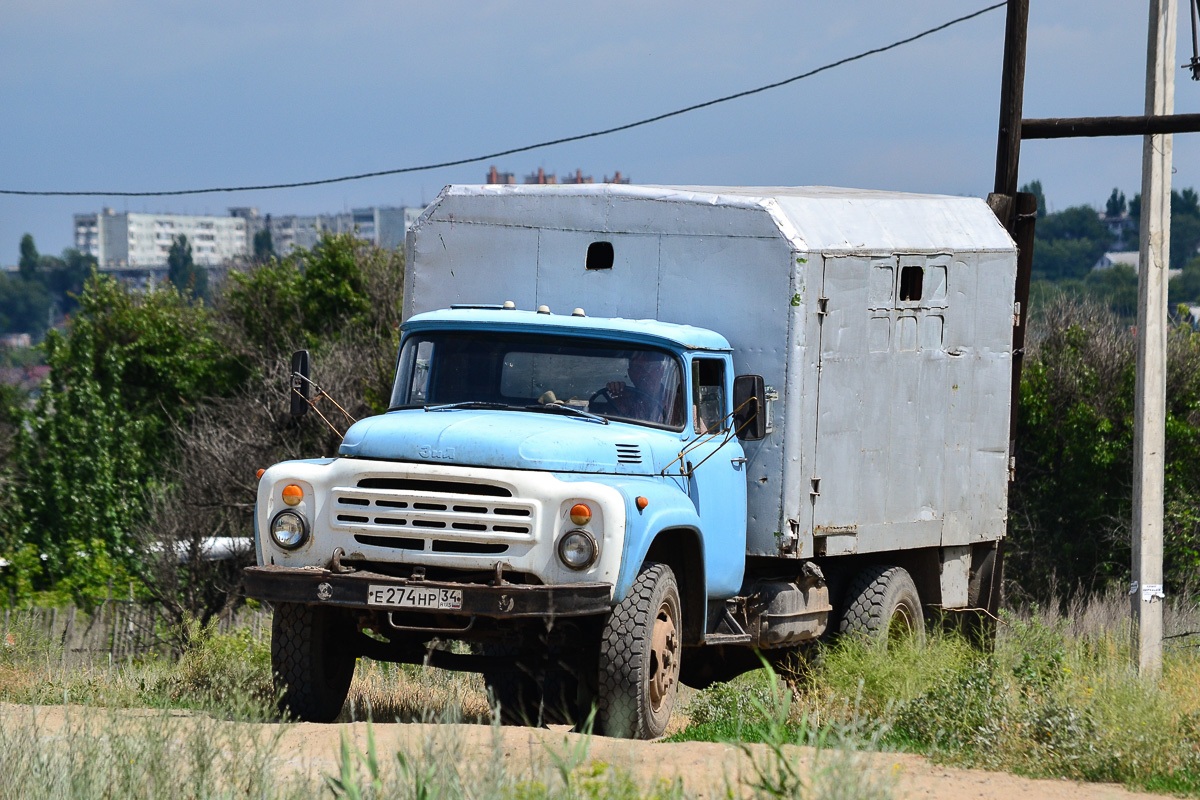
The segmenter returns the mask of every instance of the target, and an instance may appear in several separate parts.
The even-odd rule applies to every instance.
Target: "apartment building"
[[[185,235],[191,244],[194,263],[204,266],[217,266],[246,256],[249,252],[246,219],[229,217],[121,212],[106,207],[99,213],[74,215],[74,239],[76,249],[96,257],[100,267],[106,269],[162,267],[166,265],[170,247],[176,236]]]
[[[270,230],[275,254],[283,256],[298,248],[310,248],[317,244],[323,234],[354,233],[357,237],[383,248],[403,247],[406,232],[425,209],[421,207],[383,207],[373,206],[353,209],[347,213],[312,215],[260,215],[257,208],[247,207],[230,208],[230,214],[245,220],[249,252],[253,253],[253,241],[258,232],[266,228]]]

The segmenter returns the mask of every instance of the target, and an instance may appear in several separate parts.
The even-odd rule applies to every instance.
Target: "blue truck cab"
[[[336,458],[283,462],[260,478],[255,516],[257,564],[245,571],[246,594],[273,604],[272,663],[284,710],[303,720],[333,720],[343,708],[357,657],[481,672],[503,723],[594,722],[603,735],[650,738],[664,733],[681,682],[698,688],[786,655],[829,633],[923,632],[925,611],[996,610],[1010,471],[1016,245],[982,199],[819,188],[817,187],[449,186],[407,234],[402,335],[389,410],[351,426]],[[293,408],[304,411],[307,357],[293,360]]]

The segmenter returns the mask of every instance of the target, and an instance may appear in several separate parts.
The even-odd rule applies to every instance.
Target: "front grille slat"
[[[335,487],[332,492],[332,527],[351,532],[359,543],[397,549],[444,553],[491,554],[506,552],[512,544],[532,543],[536,524],[536,505],[512,497],[512,492],[504,487],[475,482],[423,479],[369,477],[359,480],[357,486]]]

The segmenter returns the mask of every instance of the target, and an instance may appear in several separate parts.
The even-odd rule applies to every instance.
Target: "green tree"
[[[1045,198],[1040,180],[1036,180],[1020,187],[1019,192],[1034,194],[1037,200],[1037,217],[1040,219],[1047,215],[1047,207]]]
[[[369,262],[375,250],[348,233],[324,236],[311,251],[299,250],[284,259],[267,263],[246,274],[232,273],[231,285],[225,292],[223,309],[247,341],[273,355],[303,347],[313,347],[320,342],[337,338],[342,330],[360,325],[371,306],[363,265]]]
[[[1022,378],[1016,453],[1017,477],[1010,494],[1010,547],[1007,573],[1033,592],[1043,591],[1056,578],[1063,588],[1091,590],[1119,584],[1128,578],[1135,368],[1135,340],[1128,326],[1097,304],[1061,294],[1038,312]],[[1181,325],[1172,330],[1168,343],[1165,547],[1165,576],[1176,589],[1194,578],[1200,563],[1200,415],[1200,335]]]
[[[1127,208],[1126,196],[1115,187],[1114,187],[1110,196],[1106,204],[1106,216],[1111,218],[1120,216],[1126,212]]]
[[[1117,316],[1129,320],[1135,319],[1137,314],[1138,278],[1136,271],[1131,267],[1118,264],[1110,268],[1090,271],[1084,280],[1084,290],[1099,302],[1105,305]]]
[[[87,279],[98,266],[97,259],[93,256],[74,249],[63,250],[62,259],[55,259],[56,265],[49,268],[43,266],[44,279],[52,300],[63,314],[71,314],[78,305],[78,298]]]
[[[1171,278],[1168,286],[1169,302],[1172,306],[1184,303],[1191,305],[1200,303],[1200,257],[1196,257],[1185,264],[1180,275]]]
[[[1083,279],[1110,246],[1112,237],[1107,227],[1099,219],[1095,210],[1088,206],[1075,206],[1046,216],[1036,225],[1033,269],[1036,277],[1056,281],[1066,278]]]
[[[50,298],[41,283],[35,280],[25,280],[0,273],[0,333],[28,333],[39,337],[49,325]]]
[[[31,282],[38,278],[39,255],[32,235],[27,232],[21,239],[20,246],[19,274],[23,280]]]
[[[197,299],[206,299],[208,295],[207,270],[194,264],[191,244],[182,233],[173,240],[168,253],[168,278],[182,296]]]
[[[254,257],[256,261],[263,262],[275,257],[275,253],[272,234],[269,227],[265,227],[255,234],[253,241]]]
[[[95,275],[85,285],[78,310],[65,335],[51,330],[45,344],[50,377],[31,412],[17,430],[11,459],[14,488],[10,512],[9,551],[17,556],[25,546],[47,557],[37,562],[31,585],[38,590],[57,588],[83,604],[95,599],[107,579],[131,573],[138,558],[129,531],[144,516],[147,496],[162,489],[163,466],[174,450],[172,432],[184,424],[204,397],[227,394],[244,379],[245,371],[215,338],[210,312],[203,306],[190,306],[172,286],[141,293],[125,289],[110,277]]]
[[[1195,256],[1200,245],[1200,194],[1192,187],[1181,190],[1172,190],[1171,199],[1171,230],[1169,263],[1171,269],[1180,269]],[[1129,214],[1140,226],[1140,214],[1141,196],[1139,192],[1129,203]]]

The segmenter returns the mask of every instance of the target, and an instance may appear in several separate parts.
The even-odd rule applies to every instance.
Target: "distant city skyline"
[[[2,188],[155,190],[313,179],[456,159],[617,125],[787,77],[915,33],[981,7],[948,0],[905,5],[876,0],[830,5],[708,2],[614,3],[577,7],[535,0],[522,5],[480,0],[469,8],[412,3],[246,4],[215,0],[201,7],[130,0],[117,4],[12,0],[0,30],[0,102],[7,115],[0,134]],[[829,185],[983,196],[992,185],[1004,22],[1002,9],[900,48],[776,90],[612,136],[534,151],[495,166],[522,177],[539,169],[564,177],[578,168],[598,180],[616,167],[646,184]],[[1030,117],[1142,113],[1148,6],[1119,0],[1033,0],[1024,112]],[[255,206],[307,215],[372,206],[423,206],[447,183],[482,183],[491,161],[434,171],[296,190],[146,199],[0,197],[0,265],[16,262],[21,235],[31,232],[42,252],[55,254],[72,245],[72,215],[111,206],[118,211],[221,215],[230,206]],[[1101,207],[1114,185],[1131,197],[1140,189],[1140,139],[1025,143],[1020,180],[1041,179],[1052,210],[1083,203]],[[1200,185],[1200,136],[1175,136],[1175,187]],[[1176,75],[1176,112],[1200,112],[1200,85]],[[1191,30],[1183,7],[1176,62],[1185,61]]]

